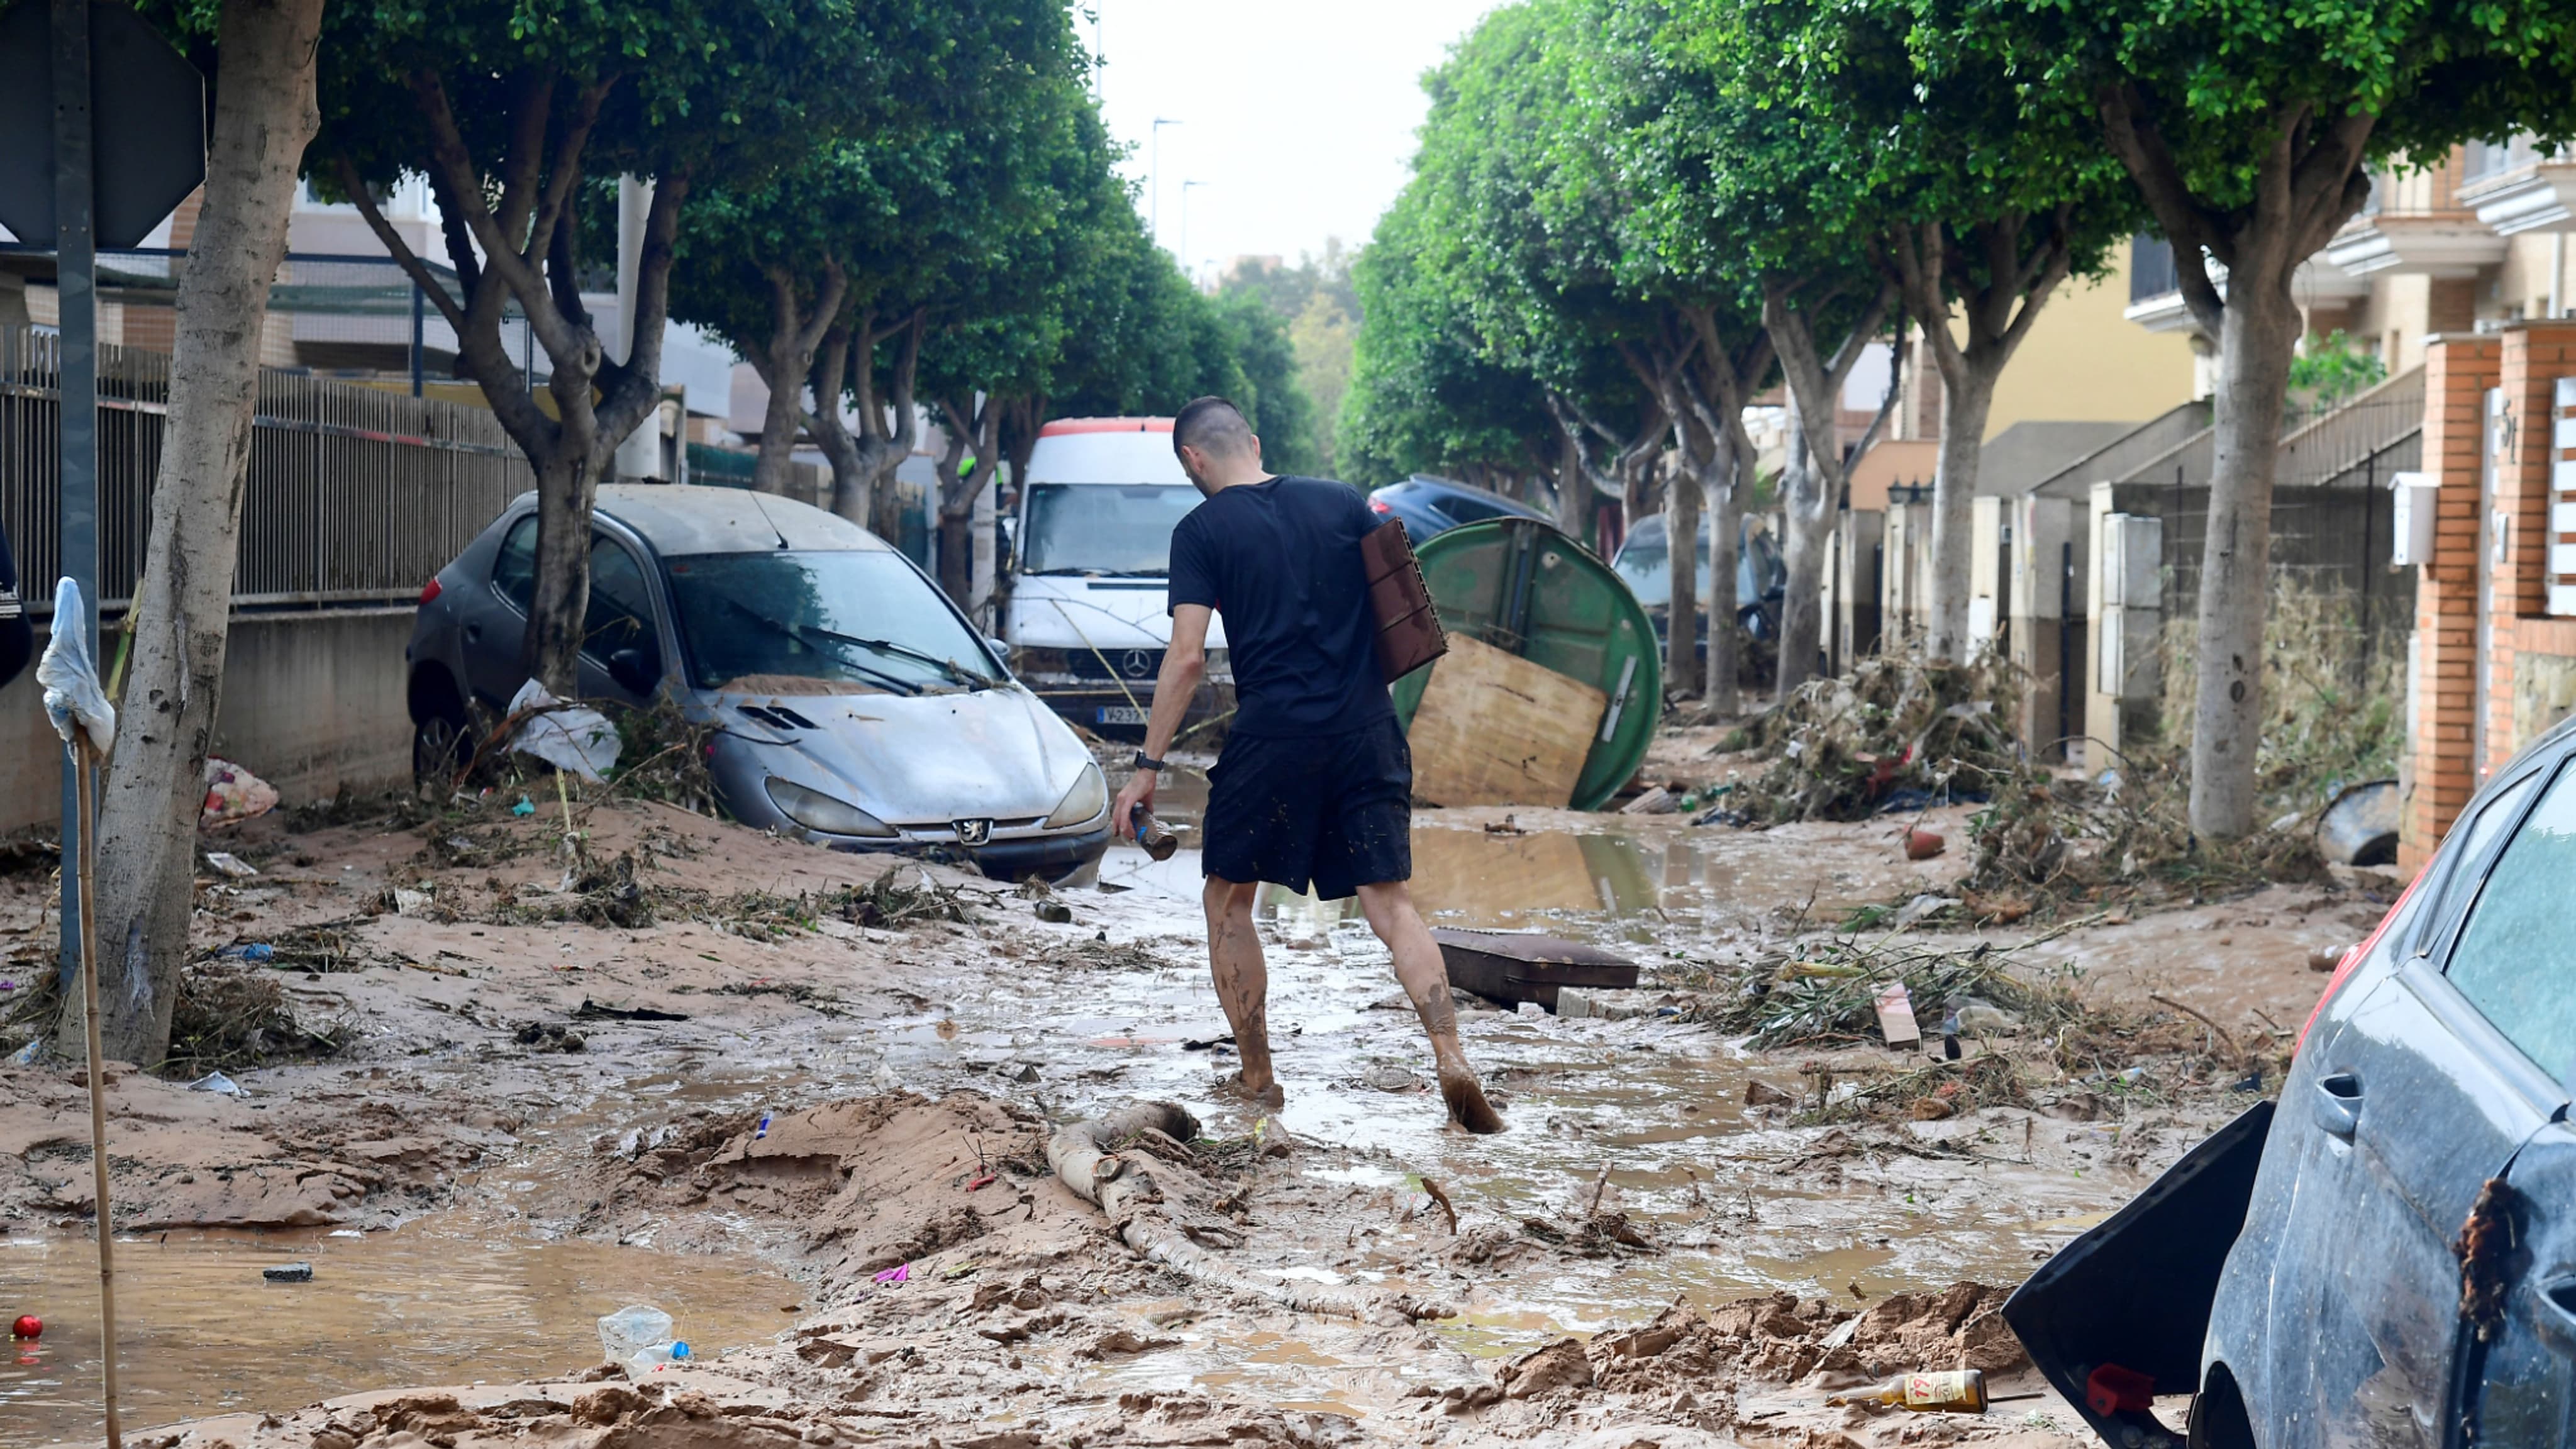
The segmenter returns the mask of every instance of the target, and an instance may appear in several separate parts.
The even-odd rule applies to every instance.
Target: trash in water
[[[765,1139],[769,1132],[772,1120],[771,1113],[764,1112],[759,1120],[754,1135],[754,1140],[760,1140]]]
[[[247,1095],[245,1091],[237,1082],[220,1072],[213,1072],[189,1084],[190,1090],[205,1091],[238,1098]]]
[[[581,1005],[572,1015],[577,1020],[657,1021],[666,1022],[686,1021],[690,1019],[687,1014],[643,1007],[623,1008],[599,1005],[586,997]]]
[[[1960,905],[1960,899],[1928,893],[1915,895],[1896,914],[1894,923],[1899,928],[1910,927],[1932,916]]]
[[[1942,1412],[1984,1414],[1988,1403],[1984,1373],[1978,1369],[1905,1374],[1882,1385],[1834,1396],[1827,1402],[1832,1405],[1873,1404],[1922,1413]]]
[[[237,942],[218,951],[219,958],[239,960],[250,963],[265,963],[274,959],[275,949],[274,944],[262,942]]]
[[[310,1282],[314,1275],[310,1262],[296,1262],[262,1268],[262,1276],[266,1281],[274,1283],[295,1283]]]
[[[536,808],[532,801],[523,794],[510,808],[510,812],[513,816],[520,817],[532,816],[536,812]]]
[[[673,1342],[673,1320],[669,1314],[654,1306],[637,1304],[628,1306],[597,1319],[597,1328],[606,1362],[625,1363],[644,1350]]]
[[[11,1335],[13,1339],[32,1340],[40,1338],[43,1332],[44,1326],[42,1319],[33,1315],[22,1315],[15,1320],[12,1326]]]
[[[910,1274],[910,1267],[908,1263],[881,1271],[874,1276],[874,1282],[878,1284],[898,1284],[908,1281]]]
[[[1070,924],[1074,918],[1070,907],[1062,901],[1053,899],[1043,899],[1034,903],[1034,913],[1039,921],[1056,924]]]
[[[210,756],[205,763],[205,796],[199,824],[201,828],[228,826],[269,812],[279,804],[279,795],[272,786],[239,766]]]
[[[1995,1035],[2016,1033],[2022,1028],[2023,1022],[2019,1015],[1972,996],[1955,999],[1950,1004],[1951,1017],[1955,1018],[1957,1030],[1973,1035]]]
[[[1906,986],[1901,982],[1892,982],[1878,994],[1874,1005],[1885,1045],[1892,1047],[1920,1044],[1921,1036]]]
[[[2328,948],[2314,948],[2307,955],[2307,967],[2311,972],[2330,973],[2338,968],[2348,948]]]
[[[14,1065],[29,1065],[40,1059],[45,1039],[40,1036],[28,1042],[6,1059],[8,1063]]]
[[[430,904],[433,899],[430,892],[398,887],[392,891],[396,913],[402,916],[416,915]]]
[[[1440,947],[1450,984],[1500,1002],[1533,1002],[1552,1010],[1563,986],[1625,990],[1637,987],[1640,970],[1634,961],[1590,945],[1541,935],[1437,927],[1431,934]]]
[[[229,852],[205,852],[204,858],[208,865],[224,875],[236,879],[254,878],[261,874],[258,870]]]
[[[1524,1017],[1542,1018],[1548,1015],[1547,1008],[1534,1001],[1523,1001],[1516,1004],[1516,1014]]]
[[[1905,837],[1905,852],[1907,859],[1914,861],[1928,860],[1941,855],[1946,849],[1946,838],[1938,832],[1917,827],[1908,830]]]

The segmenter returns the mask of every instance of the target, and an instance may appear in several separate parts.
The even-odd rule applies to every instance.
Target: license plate
[[[1148,723],[1148,710],[1133,706],[1102,706],[1097,709],[1096,723],[1107,725],[1130,725],[1141,726]]]

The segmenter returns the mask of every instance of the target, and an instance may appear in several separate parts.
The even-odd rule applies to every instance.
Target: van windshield
[[[738,552],[667,559],[672,596],[697,687],[747,692],[828,694],[860,689],[912,694],[994,686],[990,660],[976,636],[918,573],[893,551]]]
[[[1178,522],[1202,501],[1197,489],[1187,485],[1034,483],[1029,490],[1020,571],[1029,574],[1093,574],[1161,577],[1168,573],[1171,535]]]

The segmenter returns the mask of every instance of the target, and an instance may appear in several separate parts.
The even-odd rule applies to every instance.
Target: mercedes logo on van
[[[1153,672],[1154,666],[1152,658],[1148,651],[1141,649],[1130,649],[1125,652],[1121,659],[1121,670],[1128,678],[1139,679],[1147,677]]]
[[[993,822],[989,819],[964,819],[953,822],[960,843],[967,846],[981,846],[989,843]]]

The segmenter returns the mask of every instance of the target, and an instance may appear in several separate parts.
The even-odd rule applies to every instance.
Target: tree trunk
[[[2271,502],[2288,374],[2300,332],[2300,317],[2287,285],[2292,262],[2265,278],[2250,265],[2231,275],[2222,326],[2215,407],[2213,468],[2196,621],[2198,649],[2190,814],[2195,834],[2231,840],[2252,833],[2257,802],[2256,758],[2260,737],[2263,639],[2269,592],[2268,555]]]
[[[1701,692],[1699,649],[1700,615],[1696,576],[1697,542],[1701,518],[1702,488],[1687,451],[1673,458],[1674,476],[1667,478],[1664,509],[1670,561],[1669,611],[1667,628],[1665,688],[1668,695],[1690,699]]]
[[[224,676],[241,499],[251,444],[261,340],[272,282],[286,250],[289,215],[304,151],[318,128],[314,64],[323,0],[225,0],[218,25],[222,72],[208,151],[203,212],[176,298],[174,353],[162,457],[151,504],[147,557],[133,607],[134,634],[123,721],[97,817],[96,894],[87,903],[98,946],[103,1050],[108,1057],[150,1066],[166,1057],[179,970],[187,956],[197,825],[204,798],[204,772]],[[62,1040],[76,1044],[84,1036],[67,1011]]]
[[[579,697],[578,658],[585,631],[589,578],[590,523],[601,465],[598,420],[590,405],[588,381],[567,368],[556,371],[550,384],[561,412],[560,440],[553,452],[537,461],[538,523],[531,604],[521,655],[529,674],[560,699]]]
[[[842,420],[840,403],[848,377],[847,367],[856,332],[846,323],[837,323],[827,330],[811,364],[812,391],[816,403],[808,429],[829,463],[832,479],[828,508],[836,515],[865,526],[866,476],[862,473],[859,447]]]
[[[1983,440],[2000,367],[1965,358],[1956,366],[1942,369],[1945,392],[1934,489],[1928,657],[1966,661],[1975,647],[1970,637],[1969,600],[1972,587],[1973,504],[1980,472]]]
[[[882,422],[862,444],[863,465],[868,469],[868,527],[880,537],[900,547],[904,531],[904,507],[896,481],[897,470],[913,451],[919,436],[916,384],[927,320],[917,311],[904,327],[888,378],[887,398]],[[873,371],[873,356],[858,357],[857,364]]]
[[[1556,526],[1569,537],[1579,540],[1585,539],[1585,524],[1592,487],[1582,461],[1576,436],[1560,423],[1559,463],[1557,468],[1554,512]]]
[[[1741,712],[1737,615],[1742,603],[1736,586],[1742,510],[1736,458],[1729,439],[1720,437],[1700,470],[1711,540],[1711,591],[1706,606],[1709,623],[1704,697],[1709,713],[1729,717]]]
[[[774,340],[759,371],[770,384],[753,477],[754,491],[775,495],[785,495],[792,474],[793,452],[805,413],[801,398],[808,369],[794,356],[793,337],[781,343]]]
[[[1791,396],[1787,464],[1782,487],[1785,580],[1776,694],[1783,699],[1816,674],[1823,641],[1822,588],[1828,541],[1835,512],[1822,469],[1816,465],[1794,391]]]

